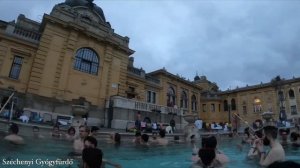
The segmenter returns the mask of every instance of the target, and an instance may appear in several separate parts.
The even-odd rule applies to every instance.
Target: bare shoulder
[[[8,141],[14,144],[25,144],[24,140],[21,136],[15,135],[9,135],[5,137],[4,140]]]
[[[216,160],[217,160],[222,164],[230,162],[229,161],[229,159],[225,154],[221,153],[216,155]]]

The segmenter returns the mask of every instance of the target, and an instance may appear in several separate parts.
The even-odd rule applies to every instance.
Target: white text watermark
[[[64,160],[60,159],[53,160],[45,159],[40,159],[40,158],[28,160],[22,160],[17,158],[15,159],[2,159],[2,161],[1,165],[10,166],[24,166],[31,167],[29,166],[40,167],[52,167],[68,165],[73,165],[73,159],[68,159]]]

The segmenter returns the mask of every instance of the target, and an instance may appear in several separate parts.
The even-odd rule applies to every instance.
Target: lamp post
[[[280,89],[279,93],[280,91],[279,100],[280,104],[278,105],[280,106],[279,110],[280,108],[279,113],[279,119],[282,125],[283,124],[285,125],[286,118],[287,118],[284,105],[284,95],[282,89],[281,91],[281,87],[280,88]]]
[[[232,104],[228,103],[228,120],[230,124],[231,122],[231,105]]]
[[[280,76],[275,76],[277,77],[273,78],[271,82],[272,84],[275,88],[276,93],[274,94],[277,94],[279,101],[278,99],[279,107],[279,119],[281,123],[286,120],[286,114],[284,104],[284,95],[282,89],[282,87],[284,83],[283,78],[282,80]]]

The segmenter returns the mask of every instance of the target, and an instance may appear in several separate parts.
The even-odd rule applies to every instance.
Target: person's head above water
[[[87,136],[84,140],[84,147],[87,148],[93,148],[97,147],[97,140],[92,136]]]
[[[84,167],[91,168],[101,168],[102,162],[102,158],[103,154],[101,150],[97,148],[85,148],[82,153],[82,159],[84,163]]]
[[[149,139],[149,136],[147,134],[143,134],[141,137],[141,139],[142,139],[144,143],[147,143]]]
[[[81,139],[83,139],[89,135],[90,131],[89,127],[82,125],[79,127],[79,134]]]
[[[159,131],[159,134],[161,138],[164,138],[166,133],[165,130],[164,131],[163,129]]]
[[[18,134],[19,130],[19,128],[17,124],[13,123],[10,125],[9,131],[14,134]]]
[[[115,133],[114,136],[114,142],[116,143],[120,143],[121,141],[121,135],[119,133]]]
[[[217,145],[217,140],[215,136],[210,136],[208,137],[203,137],[202,140],[202,148],[210,148],[215,149]]]
[[[33,132],[39,132],[39,127],[35,126],[33,126],[32,129]]]
[[[70,127],[67,132],[69,136],[70,135],[75,135],[75,134],[76,131],[74,127]]]

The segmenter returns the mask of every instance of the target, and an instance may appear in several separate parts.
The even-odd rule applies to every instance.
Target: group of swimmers
[[[285,152],[283,147],[281,143],[277,139],[278,131],[281,136],[282,132],[277,130],[279,129],[274,126],[266,126],[261,130],[257,130],[251,135],[249,128],[245,130],[246,137],[242,141],[243,144],[249,144],[250,149],[247,155],[248,159],[255,159],[260,165],[265,167],[272,168],[283,166],[287,167],[289,165],[297,166],[292,168],[300,168],[300,164],[292,161],[285,161]],[[194,162],[193,167],[197,168],[200,167],[204,168],[215,167],[224,167],[229,161],[228,157],[222,152],[217,149],[217,140],[215,136],[211,136],[202,138],[202,145],[200,149],[194,146],[192,160]],[[291,140],[293,146],[299,145],[300,138],[299,133],[294,132],[290,134]],[[266,150],[266,147],[268,147],[269,151]]]
[[[168,145],[169,141],[165,136],[166,135],[166,131],[162,129],[161,129],[158,134],[160,135],[158,137],[157,132],[153,132],[152,137],[152,139],[150,139],[148,134],[141,134],[141,132],[137,131],[135,134],[135,138],[131,141],[136,144],[147,145],[153,144],[156,145],[154,144],[161,145]]]
[[[296,163],[289,161],[284,162],[285,160],[285,152],[282,144],[278,142],[277,138],[278,134],[284,137],[289,134],[289,132],[279,131],[275,126],[266,126],[262,129],[251,133],[249,129],[245,129],[245,133],[246,137],[242,140],[243,144],[247,144],[251,147],[247,155],[249,159],[256,159],[260,165],[273,168],[279,165],[299,165]],[[72,155],[79,157],[82,161],[84,168],[99,167],[104,164],[108,164],[118,168],[122,166],[118,165],[102,158],[103,156],[101,149],[97,148],[97,140],[95,137],[95,132],[97,132],[97,128],[93,127],[90,131],[90,128],[84,125],[79,127],[79,137],[76,136],[76,130],[74,127],[70,127],[64,137],[69,140],[73,140],[73,147],[74,151]],[[217,139],[215,136],[203,137],[200,150],[196,146],[193,150],[192,162],[194,168],[201,167],[205,168],[214,167],[224,167],[229,162],[229,158],[224,153],[217,149]],[[153,134],[151,140],[148,134],[142,134],[136,131],[135,138],[131,141],[136,144],[146,145],[153,144],[166,145],[170,142],[165,138],[166,130],[159,130],[159,137],[156,132]],[[19,129],[17,124],[11,123],[9,131],[11,132],[4,139],[15,144],[24,144],[24,139],[18,135]],[[294,146],[300,146],[300,136],[298,132],[293,132],[290,134],[291,144]],[[110,136],[110,143],[121,144],[121,135],[118,133],[112,133]],[[63,136],[58,126],[54,126],[51,133],[53,138],[61,137]],[[39,136],[39,127],[33,126],[33,132],[35,136]],[[266,147],[270,148],[268,152],[266,151]]]
[[[82,167],[87,168],[99,168],[104,167],[105,164],[110,165],[116,168],[121,168],[121,165],[112,162],[108,160],[102,158],[103,154],[101,150],[97,148],[97,140],[94,136],[96,131],[99,130],[95,127],[92,127],[92,131],[90,131],[89,127],[83,125],[79,127],[79,137],[76,136],[76,130],[73,126],[68,129],[66,134],[62,134],[60,130],[58,125],[55,125],[50,133],[53,138],[60,138],[64,137],[68,140],[73,140],[73,146],[74,152],[70,152],[69,156],[73,157],[76,159],[82,159]],[[24,140],[19,134],[19,128],[17,124],[11,122],[9,129],[9,135],[5,136],[3,139],[13,144],[18,145],[25,144]],[[33,125],[32,129],[33,133],[33,137],[38,138],[45,138],[39,131],[39,127]],[[116,142],[120,141],[120,134],[115,134],[114,138]]]
[[[80,138],[74,140],[73,147],[76,153],[80,156],[81,153],[84,168],[99,168],[103,167],[107,164],[112,166],[116,168],[121,168],[121,165],[117,164],[105,159],[103,159],[103,154],[101,150],[102,149],[97,148],[97,139],[93,136],[95,136],[93,133],[91,134],[89,127],[83,125],[79,127],[79,134]],[[115,140],[121,138],[117,136],[120,134],[115,134],[114,138],[116,143],[119,140]]]

